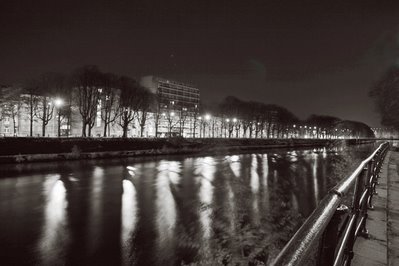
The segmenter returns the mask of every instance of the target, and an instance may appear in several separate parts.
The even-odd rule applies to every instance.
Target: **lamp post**
[[[56,98],[54,101],[54,105],[56,106],[58,115],[58,137],[62,136],[61,135],[61,119],[60,110],[63,105],[63,100],[60,98]]]

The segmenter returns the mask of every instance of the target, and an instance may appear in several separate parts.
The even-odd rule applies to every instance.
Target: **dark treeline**
[[[177,126],[184,129],[184,123],[188,124],[190,119],[193,126],[194,138],[198,127],[198,135],[204,137],[217,137],[278,138],[299,137],[326,138],[349,137],[374,137],[373,133],[368,126],[360,122],[346,121],[331,116],[311,115],[307,120],[301,120],[286,108],[273,104],[266,104],[254,101],[246,101],[230,96],[218,103],[210,106],[202,105],[198,108],[183,112],[185,108],[174,102],[174,108],[182,108],[175,116],[171,116],[173,110],[163,108],[159,95],[142,87],[136,79],[111,73],[102,72],[97,66],[87,65],[76,69],[68,74],[48,72],[29,80],[18,86],[4,86],[0,91],[0,121],[7,116],[14,124],[14,135],[17,135],[15,124],[19,113],[23,111],[30,126],[30,136],[33,136],[33,125],[38,122],[41,126],[42,136],[46,136],[46,128],[50,120],[58,117],[58,128],[61,122],[71,127],[74,114],[78,114],[82,129],[81,133],[83,137],[92,136],[92,131],[97,119],[101,118],[104,137],[110,136],[110,127],[116,125],[120,127],[122,132],[122,137],[127,137],[129,128],[135,121],[139,128],[141,137],[148,122],[152,118],[157,137],[158,126],[162,119],[167,123],[170,131]],[[206,126],[208,134],[204,134]]]
[[[254,101],[244,101],[232,96],[228,96],[221,102],[212,106],[204,107],[205,111],[212,113],[221,118],[222,124],[221,130],[225,130],[228,137],[239,137],[239,132],[242,132],[243,136],[251,138],[271,138],[303,137],[320,138],[336,138],[340,137],[347,138],[353,137],[362,138],[374,138],[374,134],[368,125],[355,121],[343,120],[339,118],[331,116],[311,114],[308,119],[302,120],[284,107],[273,104],[266,104]]]

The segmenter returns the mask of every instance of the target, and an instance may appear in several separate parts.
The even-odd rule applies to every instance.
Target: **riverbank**
[[[162,138],[154,139],[139,138],[135,139],[131,138],[127,139],[117,138],[0,138],[0,163],[18,163],[42,161],[93,159],[118,158],[140,156],[165,155],[207,153],[223,153],[265,149],[311,147],[322,147],[340,144],[338,143],[349,145],[358,143],[360,141],[354,139],[348,140],[303,139],[214,139],[210,138],[204,139],[192,139],[174,138],[166,139]],[[363,140],[360,142],[369,142],[374,140]]]

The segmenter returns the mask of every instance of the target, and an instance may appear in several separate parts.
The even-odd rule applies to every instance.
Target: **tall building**
[[[157,132],[157,136],[176,136],[193,137],[198,134],[196,131],[196,119],[199,112],[200,96],[200,90],[193,85],[153,76],[145,76],[140,80],[140,85],[148,89],[152,92],[157,95],[158,101],[158,113],[160,114]]]
[[[200,100],[200,90],[192,85],[170,80],[165,79],[153,76],[146,76],[141,79],[140,84],[144,87],[148,88],[154,93],[158,95],[160,103],[164,105],[168,105],[173,102],[175,106],[185,107],[190,109],[194,108],[198,108]]]

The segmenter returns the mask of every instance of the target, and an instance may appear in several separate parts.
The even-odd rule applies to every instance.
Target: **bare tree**
[[[110,127],[109,125],[115,121],[118,115],[117,108],[117,103],[119,96],[119,90],[117,89],[118,77],[111,73],[107,73],[102,75],[101,79],[102,87],[102,91],[100,96],[101,106],[101,118],[104,123],[103,137],[105,137],[110,134]]]
[[[82,118],[82,136],[91,136],[91,131],[94,125],[97,112],[97,107],[100,95],[101,89],[101,73],[97,66],[91,66],[85,66],[76,70],[73,76],[73,83],[75,87],[76,91],[76,95],[79,112]]]
[[[134,121],[137,116],[140,104],[140,100],[138,96],[139,94],[138,90],[141,89],[139,85],[135,80],[128,77],[122,76],[119,81],[119,88],[121,92],[121,96],[119,101],[118,110],[118,124],[122,127],[123,133],[122,137],[125,138],[127,137],[127,134],[130,123]]]
[[[138,91],[138,95],[137,96],[139,99],[138,105],[139,104],[138,108],[140,112],[140,113],[137,117],[138,122],[140,126],[140,137],[144,137],[144,131],[147,120],[148,114],[151,109],[153,109],[154,105],[156,105],[156,99],[154,94],[153,94],[148,90],[144,88],[140,88]]]
[[[185,124],[188,118],[189,114],[187,107],[181,107],[179,111],[179,115],[178,120],[179,118],[179,133],[181,137],[182,135],[183,137],[184,133]]]
[[[21,93],[22,89],[17,87],[10,87],[3,90],[2,91],[2,99],[1,114],[2,118],[6,117],[11,118],[13,125],[13,132],[14,136],[18,134],[18,127],[19,127],[18,123],[19,123],[18,119],[21,107]]]
[[[37,118],[41,121],[42,125],[42,136],[44,137],[46,134],[46,128],[49,122],[53,118],[54,112],[54,105],[53,100],[55,95],[58,90],[60,90],[60,86],[58,78],[58,74],[54,73],[47,73],[40,75],[37,81],[38,95],[38,104],[34,107],[36,107],[34,111]]]
[[[178,125],[179,121],[179,116],[176,112],[177,107],[177,103],[175,101],[171,101],[169,104],[163,105],[166,106],[163,110],[162,117],[162,118],[166,120],[168,127],[168,133],[169,137],[172,136],[172,132],[174,128]]]
[[[22,95],[22,103],[26,106],[26,110],[28,115],[29,121],[29,134],[32,138],[33,134],[33,126],[35,119],[35,110],[37,109],[38,101],[38,93],[39,89],[38,86],[38,82],[34,80],[30,80],[27,84],[23,90]]]
[[[399,83],[399,66],[392,66],[380,79],[373,87],[370,91],[369,95],[374,101],[376,111],[380,114],[381,118],[381,124],[385,126],[392,127],[399,130],[399,89],[398,91]]]

